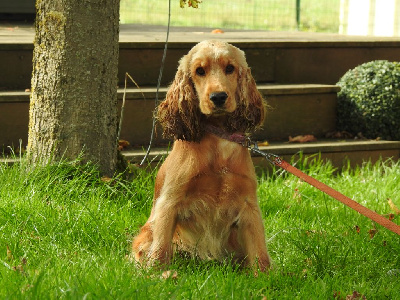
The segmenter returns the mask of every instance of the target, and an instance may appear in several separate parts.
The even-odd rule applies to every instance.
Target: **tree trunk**
[[[34,44],[33,66],[28,145],[28,157],[34,163],[46,163],[61,159],[74,160],[82,155],[83,162],[90,161],[99,165],[100,171],[105,175],[112,175],[116,165],[117,153],[117,79],[119,48],[118,44],[119,32],[119,0],[36,0],[36,32]]]

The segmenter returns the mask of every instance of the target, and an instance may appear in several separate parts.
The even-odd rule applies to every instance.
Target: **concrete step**
[[[318,158],[319,154],[321,159],[332,163],[334,167],[340,169],[350,164],[351,167],[360,166],[367,161],[374,163],[381,159],[385,160],[388,159],[398,160],[400,157],[400,141],[353,140],[323,140],[307,143],[291,143],[273,142],[266,146],[259,146],[260,150],[264,152],[276,154],[285,160],[289,162],[293,159],[296,161],[301,153],[306,157],[313,157]],[[148,157],[147,161],[155,165],[159,163],[168,153],[169,149],[165,148],[153,147]],[[124,157],[132,163],[140,163],[144,156],[146,149],[134,149],[132,150],[122,151]],[[256,154],[252,154],[253,162],[257,168],[264,170],[271,169],[271,164],[263,157]]]
[[[227,31],[223,34],[212,34],[210,29],[204,28],[172,28],[165,65],[162,85],[168,85],[172,80],[176,71],[179,59],[194,45],[198,42],[207,39],[218,39],[230,42],[239,47],[246,53],[248,62],[254,76],[258,82],[304,83],[335,84],[346,71],[362,63],[378,59],[386,59],[392,61],[400,61],[400,40],[396,38],[343,36],[344,35],[297,32],[237,31]],[[126,71],[130,74],[140,86],[147,86],[156,85],[163,51],[166,32],[166,27],[158,27],[134,25],[121,25],[120,40],[119,71],[119,82],[122,87]],[[0,26],[0,89],[25,89],[30,87],[34,32],[33,26],[22,25],[14,27]]]
[[[269,107],[266,120],[262,130],[260,130],[253,135],[254,139],[272,141],[276,140],[287,141],[288,137],[303,134],[312,134],[319,138],[330,132],[335,131],[336,101],[336,94],[339,88],[333,85],[303,84],[280,85],[276,84],[260,84],[258,88],[267,100]],[[139,146],[148,144],[151,130],[153,113],[155,106],[156,89],[152,87],[139,89],[127,89],[121,136],[121,139],[128,140],[132,145]],[[8,91],[10,92],[0,92],[0,147],[19,146],[19,140],[22,139],[22,145],[26,145],[27,140],[29,109],[29,92]],[[159,127],[155,139],[155,146],[169,143],[161,138],[161,130]],[[162,86],[159,93],[159,99],[164,100],[167,88]],[[118,98],[121,106],[123,95],[123,89],[118,89]]]
[[[398,160],[400,157],[400,141],[353,140],[325,140],[327,139],[309,143],[291,143],[273,142],[266,146],[259,146],[260,150],[267,153],[271,153],[275,154],[289,162],[293,159],[295,161],[299,159],[300,152],[305,157],[316,157],[320,156],[322,160],[331,162],[335,168],[341,169],[349,164],[351,167],[360,166],[367,161],[374,163],[381,159],[385,160],[388,159]],[[147,161],[151,163],[156,166],[168,153],[169,149],[165,148],[155,147],[151,151],[148,157]],[[125,158],[132,163],[140,163],[145,155],[146,149],[134,149],[132,150],[122,151]],[[252,154],[253,162],[256,167],[262,170],[266,170],[271,168],[271,164],[266,159],[260,155]]]
[[[303,157],[316,158],[320,157],[323,161],[330,161],[339,171],[344,167],[351,167],[360,166],[365,162],[370,161],[374,163],[381,159],[392,159],[395,161],[400,158],[400,141],[353,140],[323,140],[315,142],[299,144],[297,143],[272,143],[268,146],[261,146],[260,150],[277,155],[290,163],[292,159],[296,162],[300,157],[301,152]],[[169,149],[166,147],[153,147],[147,159],[145,166],[150,164],[155,167],[168,155]],[[123,156],[132,164],[139,164],[145,155],[145,149],[133,149],[122,151]],[[258,172],[271,170],[272,166],[266,159],[259,155],[252,155],[253,162]],[[21,159],[13,157],[4,157],[0,159],[0,163],[4,163],[9,164],[18,163]]]

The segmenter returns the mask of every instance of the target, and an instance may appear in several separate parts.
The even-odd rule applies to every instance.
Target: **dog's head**
[[[228,132],[251,132],[263,123],[265,112],[264,101],[256,86],[245,58],[244,52],[230,44],[214,40],[201,42],[192,48],[180,61],[176,76],[167,93],[166,99],[161,103],[158,109],[158,119],[164,129],[164,137],[171,137],[191,141],[199,141],[203,135],[208,120],[220,118],[224,120],[223,125]]]

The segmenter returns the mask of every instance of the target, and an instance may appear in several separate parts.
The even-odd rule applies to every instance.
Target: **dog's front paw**
[[[251,270],[256,278],[257,277],[258,277],[259,272],[268,273],[272,268],[271,260],[267,253],[266,255],[260,256],[257,257],[253,263],[254,264],[248,264],[248,266]]]
[[[257,263],[258,269],[262,272],[267,273],[271,268],[272,267],[270,257],[268,256],[262,256],[264,257],[260,257],[257,259]]]
[[[171,260],[172,255],[172,251],[167,248],[168,249],[162,248],[161,249],[157,249],[150,252],[147,259],[147,266],[150,267],[164,267],[169,265]]]

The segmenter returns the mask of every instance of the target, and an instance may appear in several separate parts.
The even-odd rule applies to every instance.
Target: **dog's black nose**
[[[220,107],[224,105],[226,100],[228,96],[226,92],[215,92],[210,94],[210,100],[214,103],[216,107]]]

